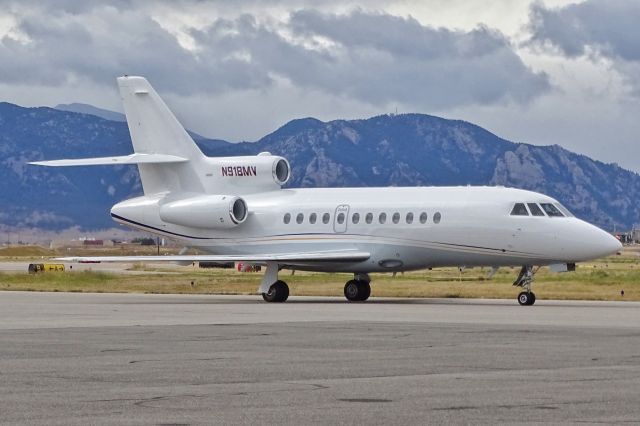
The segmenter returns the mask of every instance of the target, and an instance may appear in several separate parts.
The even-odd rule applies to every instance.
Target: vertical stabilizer
[[[204,165],[205,157],[187,132],[145,78],[137,76],[124,76],[117,79],[120,92],[135,153],[170,155],[186,158],[187,162],[162,164],[138,164],[141,179],[145,195],[169,191],[202,192],[203,186],[200,178],[203,174],[198,172]]]

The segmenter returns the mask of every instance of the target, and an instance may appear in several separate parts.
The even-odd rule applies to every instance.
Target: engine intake
[[[273,163],[273,173],[274,181],[279,185],[283,185],[289,180],[290,176],[290,167],[288,162],[285,158],[281,158]]]
[[[178,225],[205,229],[220,228],[231,228],[241,224],[245,221],[248,215],[248,209],[245,200],[241,197],[225,195],[203,195],[166,203],[160,206],[159,213],[161,219],[166,222]]]

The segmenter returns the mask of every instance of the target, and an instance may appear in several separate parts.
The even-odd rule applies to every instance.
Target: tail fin
[[[201,179],[204,173],[197,172],[204,167],[204,162],[206,158],[186,131],[153,88],[144,77],[134,76],[124,76],[117,79],[134,150],[138,154],[154,154],[169,155],[184,158],[189,161],[172,163],[138,163],[139,171],[144,193],[149,194],[175,190],[194,192],[203,192],[203,186]]]
[[[79,166],[102,165],[137,164],[145,195],[174,191],[200,193],[205,192],[203,180],[207,169],[207,158],[200,150],[166,105],[144,77],[125,76],[117,79],[135,154],[126,156],[45,161],[30,162],[30,164],[45,166]]]

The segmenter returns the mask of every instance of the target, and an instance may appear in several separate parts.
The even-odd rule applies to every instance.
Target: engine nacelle
[[[160,206],[159,211],[159,215],[162,220],[166,222],[178,225],[191,227],[208,229],[217,228],[231,228],[237,226],[246,220],[248,214],[248,210],[245,200],[237,196],[221,195],[203,195],[166,203]]]
[[[242,192],[252,192],[278,189],[290,179],[290,166],[287,160],[283,157],[271,155],[270,153],[265,152],[255,156],[221,157],[210,158],[207,160],[213,170],[212,176],[218,176],[219,180],[214,181],[222,188],[235,188]]]

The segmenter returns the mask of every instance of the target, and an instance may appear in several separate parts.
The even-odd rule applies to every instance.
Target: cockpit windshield
[[[555,203],[554,205],[567,217],[574,217],[574,215],[564,206],[560,203]]]
[[[514,204],[510,214],[512,216],[518,216],[551,217],[574,217],[563,205],[557,202],[553,203],[534,203],[536,202],[522,203],[519,202]]]
[[[547,216],[552,217],[564,217],[564,214],[554,205],[550,203],[541,203],[540,205],[547,215]]]
[[[544,213],[540,207],[535,203],[527,203],[528,206],[530,211],[533,216],[545,216]]]
[[[524,203],[516,203],[513,208],[511,212],[511,215],[518,216],[528,216],[529,214],[526,207]]]

